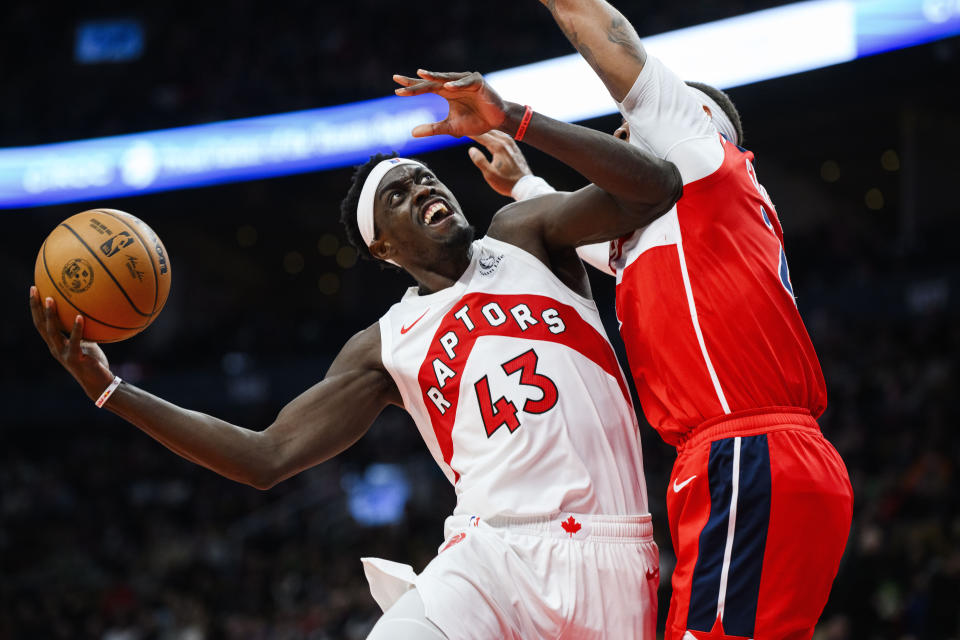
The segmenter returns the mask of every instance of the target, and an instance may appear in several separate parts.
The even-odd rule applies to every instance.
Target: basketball
[[[132,337],[149,326],[163,308],[170,290],[170,263],[163,244],[151,228],[133,215],[115,209],[95,209],[76,214],[63,221],[48,235],[40,249],[35,265],[35,283],[42,300],[51,296],[56,302],[58,315],[64,330],[70,330],[78,313],[85,317],[83,339],[97,342],[116,342]]]

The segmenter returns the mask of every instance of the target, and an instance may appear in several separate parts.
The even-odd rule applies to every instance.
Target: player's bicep
[[[282,409],[274,422],[265,432],[275,455],[276,475],[279,481],[326,460],[346,449],[362,437],[382,410],[389,404],[401,404],[398,388],[383,367],[379,352],[380,344],[378,326],[374,325],[351,338],[338,355],[324,379],[295,398]]]

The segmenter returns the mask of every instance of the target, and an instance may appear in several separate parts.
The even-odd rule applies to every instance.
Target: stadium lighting
[[[461,143],[453,138],[412,139],[408,134],[414,125],[442,118],[446,112],[446,102],[434,96],[390,97],[326,108],[125,135],[35,146],[0,149],[0,208],[17,208],[124,196],[335,168],[363,162],[372,152],[394,150],[407,156]],[[870,55],[911,46],[960,34],[960,0],[812,0],[752,13],[643,38],[648,50],[685,78],[728,88],[847,62]],[[511,100],[535,105],[538,111],[568,122],[615,113],[616,107],[597,78],[580,56],[575,54],[486,74],[493,86]]]

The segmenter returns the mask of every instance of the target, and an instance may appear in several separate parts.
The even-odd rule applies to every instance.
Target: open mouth
[[[450,209],[442,200],[434,200],[427,205],[421,212],[421,218],[424,224],[431,226],[437,225],[447,218],[451,216],[453,212]]]

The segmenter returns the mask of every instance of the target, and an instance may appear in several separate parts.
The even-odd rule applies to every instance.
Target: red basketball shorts
[[[667,496],[668,515],[677,564],[672,579],[672,594],[665,638],[669,640],[735,639],[778,640],[810,639],[825,605],[845,547],[851,525],[853,494],[845,465],[832,445],[823,437],[815,420],[804,410],[785,408],[773,411],[745,411],[703,424],[678,450]]]

